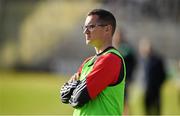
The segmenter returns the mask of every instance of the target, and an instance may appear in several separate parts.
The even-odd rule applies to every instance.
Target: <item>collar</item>
[[[96,54],[96,56],[100,56],[101,55],[110,49],[116,49],[112,46],[111,46],[109,47],[108,47],[100,53],[98,54]]]

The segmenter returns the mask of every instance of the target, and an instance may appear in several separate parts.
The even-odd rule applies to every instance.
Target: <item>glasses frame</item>
[[[89,24],[91,25],[83,26],[82,27],[83,32],[86,30],[93,31],[95,27],[99,26],[103,27],[109,25],[107,24]]]

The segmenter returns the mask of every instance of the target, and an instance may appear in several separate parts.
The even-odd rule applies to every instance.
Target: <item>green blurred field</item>
[[[59,93],[60,87],[67,79],[69,79],[64,76],[50,74],[44,73],[27,73],[7,72],[0,72],[0,114],[47,114],[51,115],[55,114],[70,115],[72,114],[73,110],[71,106],[62,104],[59,99]],[[167,81],[165,84],[162,92],[163,96],[162,101],[163,99],[162,113],[165,114],[180,114],[180,108],[178,105],[178,91],[176,87],[172,82],[173,81]],[[131,113],[134,114],[144,114],[143,108],[142,97],[143,99],[142,93],[139,89],[138,87],[132,87],[131,94],[130,94],[132,97],[130,101],[131,105]]]
[[[69,105],[65,105],[60,102],[59,95],[60,86],[66,81],[66,78],[63,76],[49,74],[37,73],[17,73],[1,72],[0,75],[0,114],[72,114],[72,109]]]

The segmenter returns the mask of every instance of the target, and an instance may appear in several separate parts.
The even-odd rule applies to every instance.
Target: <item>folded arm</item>
[[[88,92],[87,88],[86,79],[85,79],[81,81],[80,81],[76,88],[75,88],[69,101],[69,102],[73,107],[78,108],[76,107],[81,107],[82,106],[86,103],[91,99]]]
[[[64,103],[69,103],[69,101],[74,90],[77,86],[79,82],[80,81],[71,81],[73,82],[68,82],[63,85],[60,92],[61,94],[61,101]]]
[[[96,96],[100,93],[107,87],[111,85],[116,83],[118,81],[119,75],[122,65],[122,61],[116,56],[112,54],[111,56],[110,54],[110,58],[106,57],[101,59],[95,63],[93,69],[87,76],[84,80],[80,81],[76,88],[75,88],[69,101],[69,102],[72,106],[76,108],[79,107],[83,106],[85,104],[89,101],[96,98]]]

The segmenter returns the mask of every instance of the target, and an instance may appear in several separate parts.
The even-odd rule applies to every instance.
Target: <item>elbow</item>
[[[61,102],[67,104],[69,103],[69,99],[61,99]]]
[[[60,93],[60,99],[62,103],[67,103],[65,104],[69,103],[70,95],[69,96],[68,91],[65,92],[61,90]]]
[[[83,106],[85,104],[83,104],[79,101],[74,99],[70,99],[69,102],[72,106],[74,108],[79,108]]]
[[[75,90],[74,90],[72,95],[69,101],[69,103],[73,106],[71,107],[77,108],[81,107],[85,104],[91,100],[91,99],[88,92],[87,88],[86,83],[83,83],[83,81],[80,85],[79,84]]]
[[[70,100],[69,101],[69,102],[72,106],[74,108],[79,108],[84,106],[90,99],[87,95],[85,99],[83,98],[84,99],[74,97],[72,96]]]
[[[74,90],[78,84],[78,82],[74,82],[72,83],[66,83],[61,89],[60,94],[60,98],[62,102],[63,103],[64,103],[68,104],[72,94]]]

